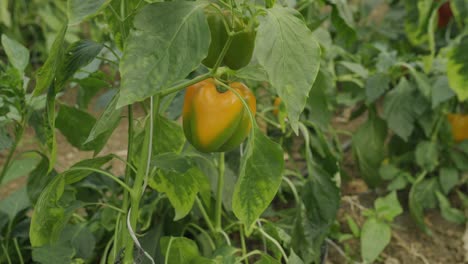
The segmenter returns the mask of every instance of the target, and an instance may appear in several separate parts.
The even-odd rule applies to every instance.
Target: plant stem
[[[209,217],[200,200],[197,196],[195,199],[195,200],[199,208],[206,223],[209,229],[212,233],[215,233],[215,230]]]
[[[23,256],[22,256],[18,243],[17,238],[15,238],[13,239],[15,247],[15,248],[17,252],[20,262],[20,264],[24,264]]]
[[[200,75],[193,79],[179,84],[169,88],[163,90],[158,93],[161,97],[163,97],[172,93],[177,92],[189,86],[204,80],[208,78],[212,77],[212,73],[210,72],[208,73],[207,73]]]
[[[242,256],[243,256],[242,259],[245,259],[245,263],[248,264],[249,264],[248,258],[246,245],[244,231],[244,227],[241,223],[239,230],[240,238],[241,242]]]
[[[219,171],[217,187],[216,207],[215,212],[215,230],[220,232],[222,224],[221,219],[223,194],[225,167],[225,156],[224,152],[221,152],[220,154],[218,168],[219,166]]]
[[[145,128],[145,135],[142,146],[143,146],[138,166],[138,170],[135,179],[131,195],[130,194],[131,202],[131,207],[129,210],[130,214],[129,219],[129,223],[130,227],[128,227],[129,231],[134,232],[137,230],[137,223],[139,212],[139,205],[145,189],[149,175],[150,166],[152,151],[153,123],[156,118],[155,113],[158,113],[160,104],[160,96],[156,96],[155,104],[153,106],[153,98],[151,98],[151,102],[149,122]],[[133,263],[133,254],[134,242],[132,238],[127,238],[126,243],[126,250],[124,259],[124,263]]]
[[[10,264],[12,264],[11,260],[8,253],[7,249],[6,249],[4,244],[2,242],[1,245],[7,259],[7,262]]]

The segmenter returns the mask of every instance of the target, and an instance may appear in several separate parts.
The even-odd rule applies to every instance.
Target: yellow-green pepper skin
[[[212,152],[224,152],[229,151],[239,146],[249,134],[252,125],[249,116],[248,112],[244,107],[240,99],[230,90],[223,92],[218,91],[214,82],[212,79],[208,79],[187,88],[184,100],[183,113],[183,127],[186,138],[197,150],[207,153]],[[235,82],[229,85],[240,94],[247,103],[254,116],[256,112],[256,99],[253,93],[243,83]]]

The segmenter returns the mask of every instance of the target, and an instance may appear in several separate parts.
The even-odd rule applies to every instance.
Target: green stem
[[[17,239],[18,238],[14,238],[13,240],[14,242],[15,248],[17,252],[20,262],[20,264],[24,264],[23,256],[22,256],[19,246]]]
[[[193,79],[179,84],[169,88],[163,90],[158,93],[161,97],[163,97],[172,93],[177,92],[187,87],[202,81],[208,78],[212,77],[212,73],[210,72],[208,73],[207,73],[200,75]]]
[[[246,246],[244,230],[244,227],[241,223],[239,230],[240,238],[241,242],[242,256],[244,256],[240,259],[245,259],[245,263],[248,264],[250,264],[249,263],[248,259],[249,255],[247,255],[247,250]]]
[[[254,250],[252,251],[247,254],[243,254],[243,256],[234,263],[238,264],[242,263],[243,259],[248,264],[248,258],[255,255],[264,255],[264,253],[258,250]]]
[[[150,113],[149,122],[145,129],[145,135],[144,140],[142,145],[143,147],[138,166],[138,170],[135,179],[133,187],[133,195],[131,195],[131,211],[129,208],[130,214],[130,227],[134,233],[137,229],[137,223],[139,212],[139,206],[144,190],[146,187],[147,179],[149,175],[150,166],[152,151],[152,142],[154,123],[153,125],[154,120],[157,120],[156,116],[153,114],[158,113],[160,105],[160,96],[156,96],[156,101],[153,105],[153,97],[151,97]],[[131,237],[126,239],[126,251],[124,261],[124,263],[133,263],[133,254],[134,242]]]
[[[225,167],[225,156],[224,152],[221,152],[220,154],[218,167],[219,165],[219,171],[217,189],[217,193],[215,215],[215,229],[220,232],[222,225],[221,219],[223,194]]]
[[[287,262],[287,256],[284,250],[277,240],[272,237],[267,233],[260,227],[257,228],[257,229],[263,236],[269,240],[278,248],[286,262]]]
[[[212,233],[215,233],[215,230],[210,219],[208,215],[199,198],[197,197],[196,196],[195,200],[199,209],[200,210],[205,221],[209,229]]]
[[[128,135],[127,154],[125,172],[125,176],[124,180],[126,185],[130,187],[131,181],[131,175],[133,171],[136,175],[136,169],[131,165],[132,160],[133,148],[134,129],[133,120],[133,107],[134,106],[130,105],[127,107],[128,111]],[[123,221],[119,221],[116,230],[119,230],[121,232],[116,232],[115,240],[113,248],[113,252],[114,258],[117,253],[123,246],[125,241],[131,240],[125,220]],[[127,215],[129,206],[129,194],[131,193],[124,189],[122,205],[122,210],[125,212],[120,216],[124,219],[127,219]]]
[[[12,264],[11,260],[8,253],[7,249],[6,249],[4,244],[2,242],[1,244],[2,248],[7,259],[7,262],[10,264]]]
[[[24,131],[24,127],[21,123],[20,126],[20,127],[15,138],[15,140],[10,150],[9,151],[8,155],[1,172],[0,177],[0,185],[1,185],[4,178],[5,177],[10,165],[12,159],[18,145],[21,140]]]
[[[168,246],[165,253],[165,259],[164,263],[167,264],[169,264],[168,260],[169,258],[170,249],[172,245],[173,239],[173,237],[171,236],[169,241]]]

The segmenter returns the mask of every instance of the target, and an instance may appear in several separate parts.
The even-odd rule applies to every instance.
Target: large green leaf
[[[429,103],[419,95],[414,87],[404,78],[402,78],[399,83],[385,98],[383,106],[384,110],[383,115],[387,122],[390,129],[391,129],[399,136],[406,141],[412,133],[415,126],[416,119],[429,107]]]
[[[200,256],[199,250],[197,245],[194,241],[184,237],[162,237],[160,242],[161,246],[161,252],[165,257],[167,259],[174,263],[183,264],[191,264],[193,260]]]
[[[429,208],[435,208],[437,203],[436,198],[436,193],[439,189],[438,183],[436,178],[429,179],[424,179],[416,181],[413,185],[410,191],[409,198],[409,207],[411,215],[416,222],[417,225],[425,232],[429,234],[431,233],[427,227],[424,221],[424,209]]]
[[[327,72],[323,70],[320,70],[314,83],[309,93],[307,100],[307,105],[310,111],[308,119],[313,122],[320,126],[321,128],[325,129],[328,127],[332,114],[329,108],[329,99],[327,94],[332,88],[334,84],[331,75]]]
[[[68,0],[68,5],[67,12],[70,24],[75,24],[81,22],[81,21],[94,15],[99,11],[103,9],[107,4],[111,2],[111,0]]]
[[[84,144],[90,143],[103,137],[106,138],[105,142],[109,138],[119,123],[122,109],[116,107],[117,102],[118,98],[118,93],[116,93],[113,98],[106,107],[104,111],[99,118],[95,123],[85,141],[84,140]]]
[[[455,96],[454,92],[450,89],[450,87],[447,76],[439,76],[435,81],[433,85],[431,85],[432,89],[432,93],[431,91],[432,97],[432,108],[434,109],[442,103],[450,99]]]
[[[93,59],[99,54],[103,47],[103,45],[89,40],[80,40],[70,45],[67,49],[65,54],[64,59],[60,67],[57,72],[56,87],[58,91],[62,89],[68,79],[69,79],[74,75],[76,71],[92,62]]]
[[[206,3],[181,1],[179,2],[165,2],[148,5],[141,9],[134,19],[135,30],[131,31],[126,44],[124,54],[121,62],[120,69],[122,76],[122,84],[120,92],[120,96],[117,107],[140,101],[181,80],[197,67],[206,56],[210,42],[210,35],[208,25],[203,12]]]
[[[32,247],[39,247],[57,242],[65,226],[75,209],[79,208],[81,204],[77,202],[75,197],[67,198],[64,194],[65,190],[65,186],[81,180],[90,175],[93,171],[85,170],[73,170],[71,171],[66,171],[54,177],[52,181],[43,189],[35,206],[35,210],[31,219],[30,234],[30,239]],[[72,168],[83,167],[93,168],[97,169],[112,159],[111,155],[91,159],[83,160],[73,165]]]
[[[65,105],[61,105],[57,116],[55,122],[56,128],[66,137],[67,141],[75,147],[84,150],[92,150],[83,146],[83,145],[91,131],[96,121],[94,117],[87,113],[74,107],[72,107]]]
[[[313,35],[302,20],[297,17],[299,15],[296,11],[292,9],[276,6],[267,10],[267,14],[265,18],[261,20],[257,34],[255,50],[255,56],[263,67],[267,73],[271,84],[283,100],[286,106],[289,120],[294,131],[298,132],[298,125],[299,117],[305,107],[308,94],[311,89],[317,75],[320,65],[320,48]]]
[[[58,239],[63,227],[65,226],[66,220],[65,209],[57,205],[58,202],[64,191],[65,181],[59,174],[42,192],[36,204],[34,213],[31,220],[30,233],[30,239],[32,247],[40,247]]]
[[[36,86],[34,92],[35,97],[40,94],[50,87],[55,77],[57,71],[62,62],[63,57],[64,53],[64,42],[65,34],[67,30],[67,25],[65,24],[58,33],[53,43],[46,61],[42,67],[38,71],[36,75]]]
[[[63,245],[55,244],[53,245],[48,245],[43,247],[33,248],[32,253],[32,257],[35,262],[43,264],[54,264],[73,263],[72,260],[75,254],[75,250],[68,245]]]
[[[29,62],[29,51],[20,43],[15,40],[10,38],[4,34],[1,37],[1,39],[2,45],[6,53],[11,64],[17,69],[22,72],[24,72],[24,71],[27,66]]]
[[[252,135],[249,139],[248,146],[246,152],[242,158],[239,177],[234,189],[232,208],[234,213],[246,226],[249,234],[252,226],[258,218],[269,205],[273,199],[281,183],[283,170],[284,166],[283,153],[281,146],[271,140],[267,137],[254,125]]]
[[[389,88],[390,79],[387,74],[379,73],[375,73],[374,75],[370,76],[367,80],[365,85],[366,93],[366,103],[369,104],[373,103],[376,100]]]
[[[23,187],[12,194],[3,200],[0,201],[0,210],[8,215],[10,221],[13,221],[16,215],[21,211],[29,207],[30,206],[30,202],[26,192],[26,188]]]
[[[159,192],[165,193],[175,210],[175,215],[174,220],[178,220],[186,216],[190,211],[194,203],[196,196],[199,191],[203,181],[207,181],[206,177],[199,168],[195,166],[194,162],[189,158],[172,153],[166,153],[156,156],[153,161],[153,164],[157,169],[156,173],[150,179],[149,184],[151,187]]]
[[[468,51],[466,47],[468,47],[468,35],[465,35],[456,46],[453,47],[448,54],[447,73],[448,78],[450,86],[457,95],[460,101],[468,100]]]
[[[361,235],[361,252],[363,260],[367,263],[371,263],[377,259],[380,254],[389,243],[391,239],[391,227],[386,223],[379,220],[375,218],[369,218],[364,224],[362,228]]]
[[[38,163],[34,169],[29,175],[27,182],[27,191],[30,201],[35,204],[40,195],[42,191],[53,178],[57,174],[54,172],[48,173],[49,165],[49,160],[44,154],[40,153],[41,157],[41,161]]]
[[[373,187],[377,186],[381,180],[378,171],[381,163],[385,156],[385,148],[384,144],[387,134],[387,127],[385,122],[378,117],[376,113],[370,113],[368,121],[359,127],[352,139],[353,154],[359,166],[362,176],[366,183]]]
[[[415,153],[416,162],[421,168],[426,170],[429,172],[433,171],[438,165],[439,163],[438,147],[436,142],[430,141],[421,141],[417,146]]]
[[[447,195],[452,189],[454,187],[458,184],[459,180],[459,175],[458,171],[454,168],[448,167],[444,167],[439,170],[439,183],[441,187],[442,192]]]
[[[153,154],[158,154],[168,152],[180,152],[185,144],[186,139],[181,126],[175,122],[168,119],[160,115],[156,117],[155,123],[157,124],[157,128],[154,132],[153,137],[155,144],[153,144]]]

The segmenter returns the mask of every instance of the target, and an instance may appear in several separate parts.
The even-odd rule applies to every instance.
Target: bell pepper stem
[[[221,216],[222,214],[222,203],[224,182],[225,166],[225,156],[224,152],[221,152],[220,154],[218,167],[219,169],[217,188],[216,208],[215,213],[216,218],[215,219],[215,227],[216,231],[220,231],[222,226]]]

